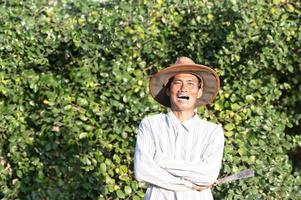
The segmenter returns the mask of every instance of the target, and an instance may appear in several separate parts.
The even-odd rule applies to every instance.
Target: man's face
[[[173,78],[167,91],[167,95],[170,97],[171,109],[177,111],[194,111],[195,107],[196,101],[202,94],[202,89],[198,87],[200,86],[199,80],[195,75],[189,74],[178,74],[173,77]]]

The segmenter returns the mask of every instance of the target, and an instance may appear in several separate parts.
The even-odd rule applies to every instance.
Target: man
[[[208,104],[214,99],[218,92],[219,88],[219,79],[215,72],[208,67],[196,64],[190,59],[186,57],[177,58],[176,64],[166,68],[153,75],[150,81],[150,92],[154,99],[164,106],[170,108],[169,112],[165,114],[159,114],[147,117],[142,120],[139,127],[135,152],[134,164],[135,176],[137,180],[147,182],[149,185],[144,198],[148,200],[159,200],[164,199],[171,200],[175,199],[180,200],[206,200],[213,199],[211,191],[211,187],[217,179],[221,166],[224,144],[224,138],[221,126],[201,119],[195,111],[197,107]]]

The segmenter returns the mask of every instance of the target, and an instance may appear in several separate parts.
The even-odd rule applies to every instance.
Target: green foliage
[[[238,1],[163,1],[66,1],[15,1],[0,2],[0,68],[0,107],[1,111],[0,128],[0,199],[141,199],[145,190],[145,184],[134,181],[132,162],[137,126],[143,116],[165,110],[149,97],[147,81],[152,73],[171,64],[177,56],[189,56],[197,62],[211,66],[221,75],[222,87],[216,102],[208,109],[200,108],[199,112],[207,119],[224,124],[226,143],[222,172],[224,176],[250,167],[256,171],[254,178],[217,187],[214,191],[215,199],[299,199],[301,188],[300,166],[295,166],[288,153],[301,145],[300,133],[296,127],[300,126],[301,78],[300,44],[301,38],[300,22],[301,16],[301,4],[295,1],[283,0],[266,1],[262,0]]]

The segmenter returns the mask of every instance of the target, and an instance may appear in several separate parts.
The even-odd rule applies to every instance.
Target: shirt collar
[[[197,113],[195,113],[193,117],[190,119],[183,122],[180,121],[170,109],[167,114],[168,121],[168,125],[171,126],[180,124],[186,129],[190,132],[191,131],[192,131],[195,126],[199,123],[200,119]]]

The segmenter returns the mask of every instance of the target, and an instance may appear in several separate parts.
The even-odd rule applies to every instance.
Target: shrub
[[[150,75],[159,69],[168,66],[179,56],[189,56],[197,62],[211,66],[220,74],[222,81],[221,92],[213,106],[199,109],[200,114],[209,120],[224,124],[226,143],[221,177],[251,167],[256,173],[254,178],[218,186],[214,192],[216,199],[298,199],[301,195],[300,165],[289,157],[290,153],[301,146],[300,130],[299,126],[301,93],[300,30],[301,4],[294,1],[285,0],[263,1],[183,1],[95,1],[14,1],[1,2],[0,59],[0,108],[2,113],[0,123],[0,198],[8,199],[141,199],[145,190],[145,184],[136,182],[133,178],[132,160],[138,123],[146,115],[166,111],[149,97],[147,81]]]

